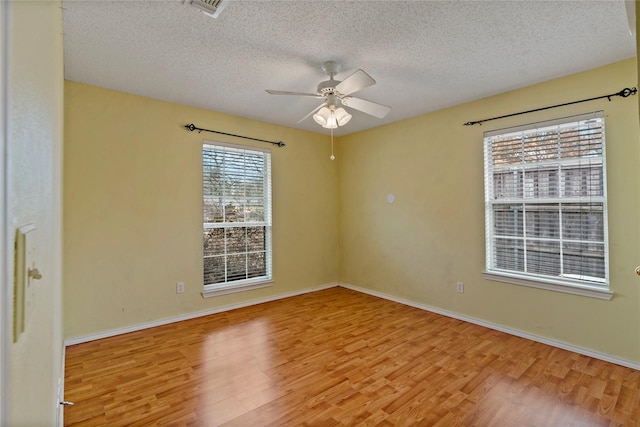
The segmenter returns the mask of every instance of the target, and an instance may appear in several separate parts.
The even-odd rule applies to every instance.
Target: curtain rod
[[[481,124],[485,122],[504,118],[516,116],[529,113],[536,112],[559,107],[606,98],[610,101],[612,97],[619,96],[624,98],[628,97],[637,93],[637,87],[631,88],[625,88],[620,91],[616,93],[571,102],[549,106],[531,110],[510,114],[486,119],[475,121],[470,121],[463,124],[465,126],[471,126],[477,124]]]
[[[196,127],[193,123],[191,124],[183,126],[190,131],[194,131],[196,130],[200,133],[203,131],[215,133],[234,137],[247,139],[262,142],[268,143],[280,147],[284,147],[286,144],[281,141],[276,142],[250,137],[229,133]]]

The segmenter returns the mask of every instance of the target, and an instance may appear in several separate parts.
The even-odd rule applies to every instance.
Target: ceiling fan
[[[339,65],[333,61],[327,61],[322,66],[322,70],[329,75],[329,79],[318,84],[316,93],[311,93],[271,90],[266,90],[268,94],[279,95],[308,96],[323,99],[323,103],[297,122],[299,123],[313,115],[314,120],[323,127],[333,129],[346,124],[353,117],[343,108],[339,107],[338,103],[381,119],[391,111],[391,107],[351,96],[352,94],[377,82],[366,73],[359,69],[342,81],[335,80],[334,76],[339,72]]]

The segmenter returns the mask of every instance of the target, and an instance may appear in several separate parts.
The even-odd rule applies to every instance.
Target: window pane
[[[214,228],[212,229],[204,229],[203,235],[204,245],[204,256],[220,255],[224,253],[225,249],[224,240],[224,229],[220,228]]]
[[[250,204],[245,207],[246,216],[245,221],[248,222],[265,222],[264,208],[263,204],[252,205]],[[257,201],[255,199],[249,201],[249,203]]]
[[[604,242],[604,229],[603,206],[600,202],[591,204],[563,204],[562,209],[562,219],[563,235],[564,239],[601,242]]]
[[[542,241],[535,241],[529,240],[526,245],[527,249],[527,272],[529,273],[553,276],[560,276],[560,246],[558,242]]]
[[[594,278],[605,279],[605,267],[604,244],[580,243],[566,243],[563,248],[564,275],[588,276]]]
[[[565,197],[575,197],[602,196],[604,192],[604,185],[601,165],[591,166],[590,164],[578,167],[567,167],[562,170],[561,177],[561,187],[563,188]]]
[[[556,131],[548,131],[525,136],[524,141],[524,151],[523,155],[525,163],[536,163],[551,160],[556,160],[558,157],[558,135]]]
[[[523,237],[523,205],[508,205],[494,205],[494,234],[497,236],[504,236]]]
[[[244,222],[244,210],[242,205],[240,205],[238,201],[233,202],[228,202],[224,207],[224,212],[225,218],[224,222]]]
[[[264,193],[264,178],[265,168],[264,161],[261,156],[247,156],[246,158],[245,173],[246,171],[245,179],[246,193],[247,197],[261,197]]]
[[[537,205],[528,204],[526,207],[526,237],[546,238],[555,239],[559,238],[560,230],[560,226],[559,205],[555,204],[535,204]]]
[[[225,261],[224,257],[220,256],[210,257],[204,258],[204,284],[210,284],[221,283],[225,281]]]
[[[224,161],[223,172],[226,179],[227,188],[227,194],[236,194],[243,193],[244,171],[244,154],[240,152],[230,151],[225,151],[224,156],[225,156]]]
[[[506,199],[521,198],[522,196],[523,184],[522,179],[522,171],[516,170],[518,171],[513,171],[494,173],[493,177],[494,189],[494,199]]]
[[[230,255],[227,257],[228,267],[227,277],[227,281],[231,281],[242,280],[247,278],[247,273],[246,254],[240,254],[238,255]]]
[[[212,150],[203,150],[203,194],[209,196],[219,196],[223,195],[224,177],[222,173],[222,168],[224,157],[223,153]]]
[[[221,196],[213,196],[203,195],[203,201],[204,213],[203,211],[204,222],[207,223],[223,222],[224,219],[223,214],[223,202]]]
[[[503,137],[497,136],[492,139],[492,163],[495,165],[511,165],[520,164],[522,161],[522,150],[523,144],[520,135],[512,136]]]
[[[603,144],[602,136],[603,128],[598,124],[593,123],[585,125],[579,126],[564,130],[561,134],[562,136],[561,148],[562,158],[575,158],[584,157],[601,156]]]
[[[558,171],[556,167],[552,169],[542,169],[530,170],[525,173],[524,184],[524,197],[529,198],[553,198],[558,197],[559,193],[558,180]]]
[[[494,268],[516,271],[524,271],[524,257],[523,242],[522,240],[508,239],[495,239],[494,248]]]
[[[251,253],[247,255],[248,269],[248,278],[266,276],[266,264],[265,260],[266,258],[264,252],[257,253]]]
[[[256,198],[261,199],[264,193],[264,189],[262,179],[262,175],[255,177],[247,177],[247,180],[245,189],[247,198],[251,199]]]
[[[246,252],[246,227],[234,227],[226,229],[227,249],[227,253],[242,253]]]
[[[265,233],[265,227],[247,227],[246,230],[247,251],[249,252],[264,251],[266,246]]]

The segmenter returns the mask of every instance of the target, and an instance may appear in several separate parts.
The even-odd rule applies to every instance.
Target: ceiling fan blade
[[[343,105],[350,107],[363,112],[381,119],[385,117],[391,110],[391,107],[358,98],[352,97],[346,97],[341,100]]]
[[[322,103],[322,104],[315,108],[309,113],[297,122],[298,123],[302,122],[303,121],[309,117],[313,114],[320,109],[325,106],[325,103]]]
[[[359,68],[355,72],[345,79],[335,87],[335,90],[344,96],[349,95],[376,83],[376,81],[365,72]]]
[[[285,91],[273,90],[266,90],[267,93],[274,95],[284,95],[305,96],[309,96],[313,97],[322,98],[323,96],[319,94],[298,92]]]

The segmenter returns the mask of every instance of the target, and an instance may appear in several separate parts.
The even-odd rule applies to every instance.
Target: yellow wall
[[[636,49],[636,58],[638,57],[638,53],[640,50],[640,21],[639,17],[640,13],[640,0],[636,0],[633,7],[635,14],[635,27]],[[638,77],[638,82],[640,82],[640,64],[636,64]],[[640,106],[640,95],[637,101]],[[629,8],[626,2],[627,8],[627,14]]]
[[[37,229],[28,235],[34,249],[32,261],[42,274],[42,279],[31,283],[26,290],[25,330],[17,342],[10,345],[9,374],[10,378],[8,414],[2,413],[0,424],[10,426],[54,426],[59,406],[57,399],[58,380],[62,375],[61,270],[61,170],[63,110],[63,53],[61,4],[57,1],[32,1],[28,2],[12,2],[9,6],[10,31],[8,118],[8,239],[12,243],[17,228],[27,224],[34,224]],[[14,253],[12,244],[8,253]]]
[[[637,83],[636,60],[630,60],[339,138],[337,162],[328,161],[329,145],[326,136],[70,82],[65,83],[65,157],[64,199],[65,337],[75,338],[340,281],[632,361],[640,362],[640,278],[633,272],[640,259],[640,190],[638,101],[618,98],[575,105],[470,127],[461,126],[468,121],[614,92]],[[606,117],[609,207],[610,276],[614,298],[608,301],[484,280],[481,273],[484,269],[483,131],[588,112],[603,109]],[[227,137],[186,132],[181,126],[192,121],[198,126],[286,142],[287,148],[273,148],[274,238],[274,287],[207,299],[200,297],[202,282],[200,146],[203,138],[244,143]],[[175,282],[186,282],[186,294],[175,295]],[[466,283],[463,295],[454,292],[457,280]],[[397,201],[388,205],[386,195],[394,193]]]
[[[65,85],[64,265],[65,337],[74,338],[336,282],[338,278],[337,243],[337,165],[328,159],[330,148],[327,136],[132,95],[67,81]],[[205,139],[265,147],[269,145],[208,133],[189,132],[182,126],[192,122],[201,127],[270,140],[282,140],[287,144],[285,148],[272,147],[274,287],[202,299],[202,256],[201,143]],[[185,294],[176,295],[177,281],[185,282]]]
[[[640,160],[637,98],[595,101],[487,123],[481,126],[465,127],[464,122],[616,92],[623,88],[636,86],[637,76],[635,59],[604,67],[343,137],[339,140],[340,224],[340,277],[341,281],[464,315],[640,363],[640,279],[633,270],[640,262]],[[608,301],[485,280],[482,276],[485,264],[483,173],[483,131],[587,112],[604,109],[606,124],[611,289],[616,295]],[[465,283],[465,292],[459,295],[455,290],[457,280]],[[395,193],[395,203],[389,205],[385,199],[388,193]]]

